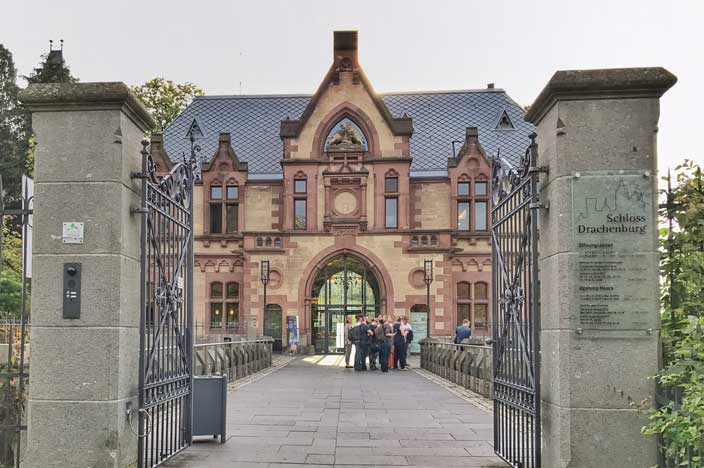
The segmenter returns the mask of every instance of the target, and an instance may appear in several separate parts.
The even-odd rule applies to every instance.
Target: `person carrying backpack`
[[[380,346],[380,364],[382,373],[387,373],[389,369],[389,360],[391,351],[393,336],[393,329],[390,324],[386,323],[385,319],[379,319],[379,324],[375,332],[375,337]]]

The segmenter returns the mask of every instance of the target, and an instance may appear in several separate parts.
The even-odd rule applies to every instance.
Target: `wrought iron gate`
[[[493,161],[492,253],[494,322],[493,327],[494,414],[494,447],[497,455],[515,468],[541,468],[540,377],[540,332],[537,231],[538,200],[537,181],[540,170],[536,167],[537,147],[534,133],[530,135],[531,143],[517,169],[498,157]]]
[[[177,164],[169,173],[161,177],[148,149],[148,141],[144,141],[142,173],[132,175],[142,179],[142,207],[135,211],[143,213],[142,238],[141,304],[139,408],[139,468],[156,467],[191,445],[192,407],[193,292],[193,191],[196,148],[192,139],[190,159]]]
[[[28,350],[30,321],[29,316],[29,290],[31,283],[31,236],[33,209],[33,181],[22,175],[22,191],[18,198],[7,200],[9,207],[5,205],[5,193],[0,175],[0,298],[7,308],[1,311],[11,316],[0,321],[0,341],[6,355],[0,363],[0,466],[19,468],[26,453],[26,408],[28,397],[29,361]],[[16,256],[21,249],[19,263]],[[3,267],[9,269],[3,276]],[[7,247],[9,251],[3,253],[3,247]],[[3,254],[7,260],[3,261]]]

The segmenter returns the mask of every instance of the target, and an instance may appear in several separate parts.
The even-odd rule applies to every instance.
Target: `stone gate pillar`
[[[656,133],[659,115],[659,97],[676,82],[676,77],[663,68],[557,71],[525,116],[538,127],[539,165],[548,168],[539,185],[541,201],[548,207],[540,210],[539,266],[541,283],[542,359],[543,466],[547,468],[568,467],[645,467],[657,464],[657,440],[639,434],[645,419],[638,413],[638,405],[654,396],[654,381],[647,379],[659,370],[659,302]]]
[[[136,407],[138,390],[140,263],[140,216],[130,213],[131,208],[140,206],[140,180],[131,180],[130,173],[141,170],[140,142],[145,130],[155,125],[151,117],[124,83],[31,84],[19,97],[32,114],[33,129],[36,136],[34,222],[31,347],[28,434],[25,468],[68,467],[118,467],[135,466],[137,457],[137,439],[128,426],[125,411],[128,403]],[[66,319],[64,276],[67,263],[78,264],[81,290],[78,298],[68,298],[70,303],[80,300],[79,315]],[[134,431],[138,430],[135,416]]]

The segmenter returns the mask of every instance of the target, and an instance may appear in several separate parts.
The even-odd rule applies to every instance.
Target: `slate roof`
[[[466,127],[477,126],[480,142],[489,156],[495,156],[500,149],[501,156],[513,162],[517,162],[529,143],[528,135],[535,130],[533,126],[523,120],[524,110],[501,89],[482,90],[394,93],[380,95],[394,117],[410,116],[413,120],[414,132],[410,140],[410,154],[413,159],[411,169],[413,176],[446,174],[448,157],[452,156],[452,140],[463,141]],[[198,97],[164,130],[164,146],[170,158],[176,161],[189,152],[190,145],[187,134],[194,118],[204,135],[196,141],[201,147],[200,157],[209,160],[216,153],[219,132],[230,132],[233,148],[239,160],[248,162],[250,178],[280,178],[282,173],[280,162],[283,152],[283,145],[279,135],[281,119],[299,119],[311,97],[307,95],[254,95],[250,96],[210,96]],[[498,121],[505,110],[515,129],[509,130],[497,129]]]

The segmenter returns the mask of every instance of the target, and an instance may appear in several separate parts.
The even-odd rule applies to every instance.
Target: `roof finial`
[[[50,39],[49,41],[50,45],[50,53],[53,49],[53,40]]]
[[[60,50],[63,51],[64,40],[62,39],[60,39]]]

